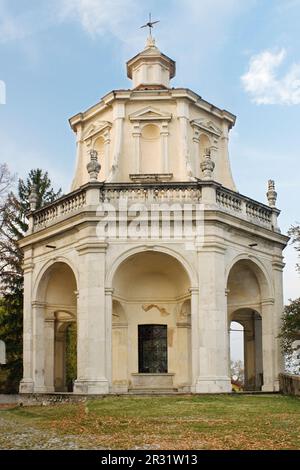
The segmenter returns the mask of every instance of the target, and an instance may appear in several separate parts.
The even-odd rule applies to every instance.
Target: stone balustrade
[[[98,192],[96,204],[107,203],[116,206],[120,200],[127,202],[128,207],[134,203],[140,203],[147,207],[153,204],[201,204],[203,187],[212,187],[215,192],[215,203],[216,209],[274,231],[274,213],[276,218],[279,211],[234,192],[229,190],[214,182],[195,181],[180,183],[175,182],[153,183],[90,183],[79,189],[32,213],[31,230],[36,232],[87,209],[90,204],[88,196],[88,192],[92,190]]]
[[[86,189],[81,189],[68,195],[64,196],[56,201],[38,210],[33,213],[33,227],[34,231],[40,230],[56,222],[60,219],[72,215],[77,212],[81,210],[86,204]]]
[[[235,193],[224,188],[217,188],[216,193],[216,199],[218,206],[224,210],[247,220],[256,224],[265,226],[268,228],[272,228],[272,217],[273,209],[265,205],[250,199],[237,193]]]

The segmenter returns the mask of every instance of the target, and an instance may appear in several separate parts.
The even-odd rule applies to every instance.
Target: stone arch
[[[36,275],[33,287],[33,301],[41,301],[40,294],[39,296],[38,291],[41,285],[41,281],[44,275],[49,269],[57,263],[63,263],[67,265],[70,269],[75,277],[77,287],[79,284],[79,277],[78,272],[75,265],[73,263],[69,258],[63,256],[59,256],[54,259],[48,260],[39,270]]]
[[[77,319],[77,280],[74,272],[70,265],[61,259],[58,259],[53,262],[48,262],[40,271],[35,282],[34,299],[35,297],[33,313],[35,317],[34,323],[35,335],[36,338],[35,353],[39,357],[36,361],[39,365],[39,387],[44,389],[49,392],[56,391],[71,391],[67,383],[68,369],[67,371],[68,341],[68,329],[71,324],[76,331]],[[77,368],[76,337],[76,333],[73,340],[74,358],[74,367]],[[73,377],[74,382],[77,377]]]
[[[235,321],[241,324],[244,329],[244,352],[245,386],[245,390],[262,390],[264,373],[263,366],[264,362],[263,355],[267,353],[272,355],[272,351],[267,351],[267,346],[263,346],[263,341],[267,342],[268,337],[272,333],[270,330],[271,326],[265,310],[266,301],[271,299],[273,292],[267,270],[260,261],[248,256],[242,255],[238,255],[231,263],[227,270],[226,276],[227,280],[227,298],[228,320],[228,330],[230,331],[231,322]]]
[[[140,143],[141,147],[141,158],[140,169],[141,173],[145,174],[162,173],[161,145],[160,140],[160,128],[157,124],[153,123],[146,123],[141,129],[141,139]]]
[[[109,276],[113,291],[112,312],[117,312],[118,320],[112,323],[113,362],[112,367],[113,389],[118,392],[126,391],[130,388],[153,388],[172,389],[173,387],[182,389],[190,387],[191,383],[190,365],[191,361],[190,318],[190,291],[191,283],[190,278],[185,268],[175,257],[160,250],[143,250],[127,253],[116,260]],[[155,364],[145,368],[141,361],[147,360],[151,362],[156,360],[156,352],[150,353],[147,357],[141,356],[141,351],[152,347],[156,348],[156,338],[153,343],[144,343],[145,339],[141,335],[146,326],[150,333],[152,326],[156,336],[159,328],[164,328],[167,333],[165,346],[168,356],[160,356],[157,360],[160,365],[154,374]],[[167,361],[162,368],[161,361]]]
[[[228,284],[228,280],[230,273],[232,269],[238,262],[243,261],[248,264],[249,267],[254,271],[257,278],[260,284],[262,291],[262,300],[269,299],[274,297],[273,285],[272,284],[271,277],[266,267],[261,260],[256,257],[252,256],[250,257],[248,253],[242,253],[233,258],[226,268],[225,276],[226,284]]]
[[[192,287],[198,288],[198,276],[195,269],[188,260],[181,255],[178,251],[169,248],[165,246],[156,245],[155,247],[145,247],[145,245],[141,245],[133,248],[128,249],[115,259],[109,268],[106,278],[106,288],[112,288],[113,279],[116,272],[120,265],[128,258],[133,255],[147,251],[160,252],[168,255],[174,258],[182,265],[186,272],[189,278],[191,286]]]
[[[244,390],[261,390],[263,383],[263,362],[262,339],[262,315],[255,310],[250,308],[241,308],[231,313],[229,317],[229,326],[233,322],[239,323],[243,328],[243,342],[244,352],[243,356],[244,370]]]

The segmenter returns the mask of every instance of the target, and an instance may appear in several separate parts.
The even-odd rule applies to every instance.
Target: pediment
[[[111,123],[107,121],[95,121],[95,122],[89,125],[85,131],[83,135],[83,140],[89,139],[99,134],[104,132],[112,127]]]
[[[191,120],[191,125],[194,126],[195,126],[211,134],[213,134],[217,136],[218,137],[220,137],[222,133],[221,129],[216,126],[211,120],[203,119],[196,119],[192,121]]]
[[[164,113],[159,110],[150,106],[145,108],[144,108],[133,113],[128,117],[132,121],[155,121],[160,120],[167,121],[171,120],[172,116],[170,113]]]

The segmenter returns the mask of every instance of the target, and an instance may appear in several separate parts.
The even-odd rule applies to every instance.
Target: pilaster
[[[24,279],[24,291],[23,314],[23,377],[20,383],[19,389],[20,393],[32,393],[34,388],[33,373],[33,325],[32,298],[32,280],[34,265],[32,262],[32,253],[30,253],[30,259],[23,265]]]
[[[199,250],[198,255],[199,287],[199,347],[198,351],[199,361],[199,375],[196,382],[195,392],[200,393],[206,393],[231,392],[231,381],[229,376],[228,365],[229,361],[228,352],[228,331],[226,292],[225,269],[225,264],[224,255],[227,248],[219,242],[211,242],[207,243]]]
[[[74,393],[93,394],[105,394],[109,392],[109,382],[107,376],[107,334],[106,336],[107,329],[105,311],[105,289],[104,285],[105,273],[105,267],[106,243],[89,242],[77,246],[77,250],[79,257],[79,267],[80,279],[78,305],[78,375],[74,387]]]

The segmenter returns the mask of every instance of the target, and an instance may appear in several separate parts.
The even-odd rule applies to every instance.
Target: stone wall
[[[19,399],[19,395],[11,394],[0,394],[0,405],[4,405],[17,404]]]
[[[294,375],[286,373],[279,375],[280,383],[280,391],[285,394],[294,395],[300,396],[300,375]]]

